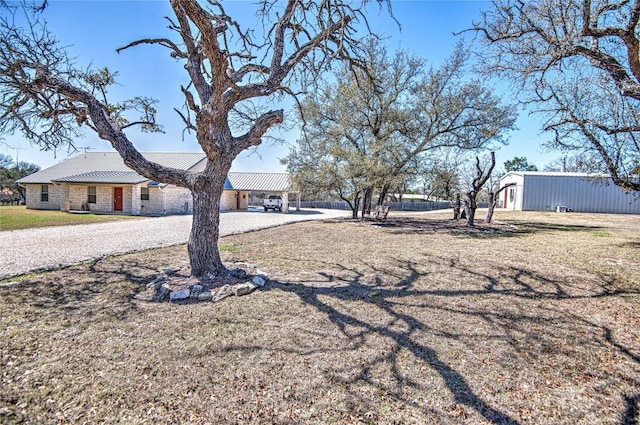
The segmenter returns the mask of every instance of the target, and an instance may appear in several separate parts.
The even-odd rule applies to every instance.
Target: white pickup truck
[[[265,212],[269,210],[270,209],[276,210],[276,209],[281,212],[282,210],[282,200],[281,196],[275,195],[271,195],[266,199],[264,199],[263,204],[263,205]]]

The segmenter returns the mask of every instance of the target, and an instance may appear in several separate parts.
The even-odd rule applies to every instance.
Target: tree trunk
[[[370,188],[365,189],[363,197],[362,210],[362,214],[361,218],[364,219],[368,215],[370,215],[371,209],[371,204],[373,192],[373,187],[368,187]]]
[[[457,221],[460,217],[461,203],[460,194],[456,194],[455,198],[453,202],[453,219]]]
[[[488,213],[487,211],[486,223],[490,223],[492,222],[492,218],[495,206],[496,206],[496,198],[495,193],[491,191],[489,194]]]
[[[193,199],[193,214],[191,234],[188,243],[188,251],[190,259],[192,276],[201,277],[208,274],[219,275],[227,271],[221,260],[218,247],[220,208],[221,197],[223,192],[225,180],[230,166],[212,173],[204,172],[208,177],[205,181],[201,181],[192,189]]]
[[[358,195],[354,201],[352,209],[352,217],[353,219],[357,219],[358,218],[358,214],[360,202],[360,199]]]
[[[467,193],[468,200],[464,200],[464,208],[466,213],[467,219],[467,226],[474,227],[474,221],[475,213],[477,208],[476,197],[476,192],[472,191],[472,192]]]
[[[385,184],[381,190],[381,191],[378,198],[377,205],[380,206],[384,205],[385,199],[387,195],[389,189],[389,185],[387,184]]]

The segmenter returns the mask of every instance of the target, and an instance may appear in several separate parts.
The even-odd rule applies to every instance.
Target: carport
[[[222,209],[246,209],[249,204],[240,201],[247,198],[248,192],[263,192],[282,196],[282,213],[288,213],[289,209],[289,194],[297,194],[296,211],[300,211],[300,195],[299,191],[292,190],[290,178],[288,173],[267,173],[245,172],[229,172],[225,184],[225,191],[222,202]]]

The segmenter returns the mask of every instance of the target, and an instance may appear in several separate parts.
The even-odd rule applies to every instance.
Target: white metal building
[[[578,212],[615,213],[622,214],[640,214],[640,193],[628,193],[613,184],[609,176],[580,173],[542,172],[509,172],[500,179],[500,187],[505,187],[499,195],[498,206],[512,210],[535,211],[557,211],[565,208]]]

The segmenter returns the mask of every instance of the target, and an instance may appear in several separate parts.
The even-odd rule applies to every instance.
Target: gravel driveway
[[[74,264],[110,255],[119,254],[185,243],[189,240],[192,217],[188,216],[171,216],[93,224],[54,227],[0,232],[0,279],[23,274],[38,270],[51,269]],[[220,216],[220,225],[221,235],[237,234],[298,221],[315,220],[350,216],[349,211],[315,209],[311,210],[292,211],[288,214],[255,210],[236,212],[223,212]]]

